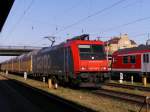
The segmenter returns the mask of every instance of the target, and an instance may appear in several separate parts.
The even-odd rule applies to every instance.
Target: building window
[[[124,64],[128,63],[128,56],[123,56],[123,62]]]
[[[134,64],[135,62],[136,64],[136,56],[132,55],[131,57],[130,55],[130,63]]]
[[[143,62],[145,63],[149,63],[149,54],[144,54],[143,57]]]

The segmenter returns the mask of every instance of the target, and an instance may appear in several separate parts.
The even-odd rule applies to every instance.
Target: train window
[[[106,59],[106,56],[104,51],[104,47],[101,45],[80,45],[78,46],[80,54],[80,59],[83,60],[93,60]]]
[[[90,45],[80,45],[78,46],[80,50],[80,52],[90,52]]]
[[[130,63],[134,63],[132,64],[136,63],[136,56],[132,55],[131,57],[130,55]]]
[[[143,62],[145,63],[149,63],[149,54],[144,54],[143,57]]]
[[[92,46],[92,52],[97,53],[103,52],[104,50],[103,46],[93,45]]]
[[[128,63],[128,56],[123,56],[123,62],[124,64]]]

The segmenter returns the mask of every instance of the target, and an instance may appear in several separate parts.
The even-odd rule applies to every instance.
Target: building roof
[[[105,41],[105,45],[107,45],[108,42],[108,45],[113,44],[118,44],[118,43],[121,38],[119,37],[115,37],[107,41]],[[130,40],[132,45],[136,45],[136,42],[134,40]]]
[[[118,44],[118,42],[120,39],[121,38],[115,37],[107,41],[105,41],[105,46],[108,42],[109,46],[111,44]]]
[[[119,53],[120,54],[125,54],[131,52],[137,52],[141,51],[150,50],[150,45],[140,45],[137,47],[130,48],[120,49],[113,54]]]
[[[8,15],[15,0],[0,0],[0,33],[1,31],[3,26],[6,20]]]
[[[137,43],[133,40],[130,40],[132,45],[135,45]]]

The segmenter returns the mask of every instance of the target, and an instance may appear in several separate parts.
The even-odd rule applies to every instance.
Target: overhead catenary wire
[[[8,32],[7,38],[15,31],[17,27],[21,22],[27,13],[31,8],[34,2],[34,0],[32,0],[27,7],[20,17],[12,28],[10,32],[9,34]]]
[[[80,5],[81,3],[81,1],[80,0],[68,8],[66,10],[65,8],[63,12],[63,9],[62,11],[59,15],[59,19],[61,15],[62,18],[62,16],[67,15],[68,11],[69,12]],[[30,21],[34,22],[35,21],[46,24],[46,25],[50,25],[48,24],[53,25],[57,25],[53,23],[52,24],[48,23],[50,21],[47,22],[39,20],[36,20],[32,18],[27,18],[31,20]],[[54,19],[56,16],[55,14]],[[61,26],[60,24],[59,26]]]
[[[81,4],[81,0],[78,1],[74,4],[68,8],[64,10],[64,11],[60,14],[64,16],[64,13],[66,16],[67,13],[76,8]]]
[[[143,36],[149,34],[147,33],[139,33],[137,34],[130,34],[131,37],[138,37]],[[118,37],[113,35],[102,36],[103,35],[96,37],[100,39],[101,38],[109,38]]]
[[[66,26],[59,30],[51,34],[54,35],[63,31],[70,28],[83,22],[87,20],[92,17],[104,12],[111,9],[116,6],[126,1],[127,0],[120,0],[114,3],[109,6],[106,7],[101,10],[98,11],[83,18],[77,21],[76,22]]]
[[[112,8],[117,5],[118,5],[126,0],[123,1],[121,0],[117,2],[116,2],[113,4],[101,10],[91,14],[85,17],[70,25],[66,26],[59,30],[58,31],[58,27],[56,31],[57,32],[52,33],[52,35],[54,35],[60,32],[70,28],[74,26],[75,25],[77,25],[83,22],[85,21],[83,20],[86,20],[90,18],[103,12]],[[150,18],[148,17],[144,17],[146,18],[141,18],[134,21],[129,22],[115,27],[115,29],[116,28],[120,27],[125,26],[136,23],[137,22],[142,21]],[[113,30],[114,28],[113,26],[113,28],[105,29],[108,30]],[[137,1],[134,1],[135,4]]]
[[[149,20],[150,18],[150,16],[146,16],[148,17],[139,18],[135,20],[125,23],[119,25],[114,27],[108,28],[100,31],[104,33],[112,31],[117,29],[131,25],[142,21]],[[91,35],[95,35],[100,33],[91,33]]]
[[[70,28],[81,23],[90,18],[97,15],[110,9],[120,4],[125,1],[127,0],[119,0],[119,1],[114,3],[109,6],[104,8],[101,10],[91,14],[79,20],[74,23],[64,27],[61,29],[59,31],[57,27],[57,30],[53,33],[51,34],[54,35],[60,32]],[[134,3],[136,3],[135,1]],[[138,19],[138,21],[139,21],[139,20]],[[141,21],[141,20],[140,19],[140,21]]]
[[[115,27],[110,28],[103,31],[101,32],[106,32],[111,31],[115,29],[116,29],[130,25],[137,23],[141,21],[149,20],[150,18],[150,16],[142,18],[140,18],[126,23],[119,25]]]
[[[140,33],[131,35],[133,37],[139,37],[147,35],[149,33]]]
[[[135,37],[136,39],[139,38],[143,38],[143,36],[148,38],[149,36],[148,37],[149,33],[140,33],[138,34],[130,34],[130,37],[133,37],[131,38]],[[106,39],[112,39],[116,37],[120,37],[118,36],[101,36],[98,38],[104,38],[102,39],[106,38],[104,39],[108,38]],[[106,41],[108,40],[103,40]]]
[[[59,16],[61,16],[64,15],[62,16],[67,15],[67,13],[68,13],[72,10],[79,6],[81,3],[81,1],[80,0],[68,8],[63,11]],[[56,26],[55,29],[55,31],[58,31],[59,27],[63,27],[59,25],[58,25],[55,23],[51,24],[49,23],[47,24],[47,22],[39,21],[40,20],[36,21],[38,20],[32,20],[34,21],[41,22],[39,23],[44,23],[44,25],[49,25],[49,24],[55,26]],[[43,38],[41,39],[38,40],[38,41],[31,43],[34,44],[40,42],[45,39]],[[31,17],[30,20],[31,22]]]
[[[124,8],[131,7],[131,6],[136,4],[141,2],[139,1],[141,0],[137,0],[133,1],[130,3],[123,7],[121,8]]]

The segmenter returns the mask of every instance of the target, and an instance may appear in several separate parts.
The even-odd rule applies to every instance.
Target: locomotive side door
[[[146,73],[150,72],[150,53],[144,53],[142,56],[142,71]]]
[[[72,72],[73,72],[73,66],[72,59],[71,48],[70,47],[66,47],[64,50],[65,54],[64,52],[64,70],[67,76]]]
[[[68,65],[69,67],[68,58],[69,54],[68,53],[68,47],[64,48],[64,70],[66,74],[70,71],[69,70]]]

